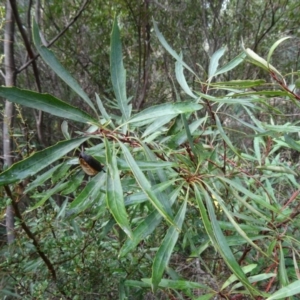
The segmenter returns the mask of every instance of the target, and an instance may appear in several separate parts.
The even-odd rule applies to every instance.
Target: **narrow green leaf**
[[[54,72],[70,87],[93,109],[95,113],[97,113],[95,107],[91,101],[88,96],[83,90],[77,82],[71,75],[61,64],[56,58],[53,52],[46,47],[42,45],[42,42],[40,37],[39,30],[38,26],[35,20],[33,20],[33,38],[35,46],[37,50],[43,59]]]
[[[277,132],[282,133],[282,132],[286,133],[291,132],[291,133],[296,132],[297,134],[300,130],[300,126],[295,126],[288,122],[282,125],[264,124],[264,128],[266,128],[268,130]]]
[[[248,189],[244,187],[238,182],[234,180],[226,178],[222,176],[217,177],[222,181],[223,181],[229,184],[229,187],[230,191],[239,202],[244,205],[247,209],[255,214],[259,217],[254,219],[247,217],[243,214],[240,214],[239,218],[246,218],[247,221],[252,222],[256,220],[255,222],[261,222],[261,227],[266,222],[270,222],[271,220],[270,216],[265,214],[264,211],[260,210],[256,205],[255,209],[247,200],[248,198],[254,201],[263,207],[265,207],[269,210],[273,211],[278,214],[278,209],[277,209],[266,201],[265,200],[263,196],[254,194]],[[240,197],[241,193],[246,196],[241,196]],[[268,230],[267,228],[263,230]]]
[[[202,105],[188,101],[190,102],[183,102],[169,103],[158,105],[153,106],[146,109],[135,115],[129,122],[130,123],[142,121],[149,119],[153,120],[161,117],[165,117],[169,115],[177,115],[183,113],[188,113],[196,111],[201,109]]]
[[[229,285],[238,280],[238,279],[235,274],[232,274],[223,284],[221,288],[221,290],[223,290],[229,286]],[[250,272],[257,267],[257,264],[253,264],[249,265],[242,267],[243,272],[246,274]]]
[[[1,294],[0,295],[5,296],[3,295],[8,296],[8,298],[12,297],[13,298],[20,299],[24,298],[22,296],[18,295],[18,294],[11,291],[7,289],[3,289],[2,287],[1,291]],[[3,297],[4,299],[7,297]]]
[[[160,213],[155,210],[147,216],[137,227],[134,231],[133,234],[133,239],[127,239],[121,249],[119,255],[121,257],[125,256],[128,252],[134,249],[140,242],[140,241],[144,239],[154,231],[161,222],[162,221],[162,217]],[[172,206],[175,201],[177,198],[180,191],[182,187],[181,186],[175,190],[170,196],[170,205]]]
[[[162,279],[159,284],[159,287],[166,288],[183,290],[188,289],[197,289],[212,290],[212,288],[206,285],[201,283],[184,280],[178,280]],[[150,286],[151,286],[151,278],[143,278],[142,281]]]
[[[288,285],[289,283],[287,271],[285,263],[285,256],[283,252],[282,244],[280,242],[279,244],[280,248],[280,252],[279,269],[279,280],[281,284],[283,287]]]
[[[204,217],[203,221],[208,234],[211,239],[213,244],[223,258],[225,262],[230,269],[244,285],[252,295],[260,293],[249,283],[247,278],[239,265],[236,260],[221,230],[215,215],[212,199],[211,200],[205,188],[201,184],[199,187],[204,197],[209,216],[209,220],[207,217],[207,214],[198,190],[198,186],[194,185],[194,188],[197,202],[199,206],[202,218]]]
[[[267,57],[267,62],[269,65],[271,58],[271,57],[273,54],[273,53],[278,46],[284,41],[291,38],[292,37],[284,37],[280,39],[273,44],[270,49]]]
[[[248,57],[252,63],[258,66],[267,71],[271,70],[272,71],[276,73],[281,76],[282,76],[278,70],[270,64],[264,59],[258,55],[253,51],[251,49],[247,48],[248,49],[244,49],[245,52]]]
[[[148,282],[144,282],[135,280],[126,280],[125,282],[125,286],[134,287],[143,288],[147,288],[151,287],[151,283],[149,278],[149,284]]]
[[[179,58],[180,56],[180,60],[177,60],[175,64],[175,72],[176,78],[181,87],[187,95],[188,95],[195,99],[198,99],[198,96],[195,95],[187,84],[186,79],[184,75],[184,71],[182,61],[182,53],[180,53]]]
[[[239,225],[235,220],[235,219],[232,213],[227,208],[225,203],[222,198],[218,195],[212,187],[207,184],[206,185],[207,191],[209,191],[213,197],[214,200],[217,201],[220,206],[224,212],[231,223],[234,227],[235,230],[242,238],[244,240],[251,245],[252,245],[252,247],[256,249],[260,252],[267,257],[268,257],[267,253],[266,253],[255,243],[251,240],[245,232]]]
[[[72,150],[80,145],[89,138],[85,137],[60,142],[53,146],[49,147],[44,150],[37,152],[31,156],[23,160],[12,165],[11,167],[0,174],[0,186],[16,182],[33,175],[40,171]]]
[[[105,108],[98,94],[96,92],[95,96],[96,94],[96,100],[99,110],[100,111],[103,118],[108,122],[112,122],[112,121]],[[114,126],[113,127],[114,129]]]
[[[273,277],[275,277],[278,275],[275,273],[263,273],[261,274],[247,277],[250,283],[255,283],[260,281],[267,280]],[[236,290],[242,287],[243,286],[241,282],[237,282],[239,283],[234,284],[231,288],[232,291]],[[266,293],[261,293],[266,297],[270,295]]]
[[[265,80],[231,80],[233,81],[219,82],[211,83],[210,86],[213,87],[218,87],[222,88],[226,87],[237,88],[241,89],[242,88],[248,88],[252,87],[259,86],[265,83]],[[245,94],[240,94],[243,95]]]
[[[260,166],[262,163],[261,153],[261,149],[260,145],[264,143],[263,142],[262,137],[258,136],[256,136],[255,138],[254,136],[253,144],[254,148],[255,156]]]
[[[115,150],[111,150],[110,146],[107,140],[108,139],[104,139],[106,151],[107,171],[106,201],[109,209],[113,216],[115,220],[124,232],[132,239],[133,235],[130,227],[128,218],[127,213],[125,207],[123,192],[122,186],[117,165],[117,161],[116,157]]]
[[[161,32],[159,30],[156,22],[153,19],[153,24],[156,35],[158,38],[163,47],[178,61],[188,70],[193,74],[196,76],[196,75],[192,69],[185,63],[183,62],[181,58],[171,47],[165,39]]]
[[[273,172],[282,173],[291,174],[297,176],[297,173],[291,169],[283,166],[268,165],[264,165],[262,166],[257,166],[256,169],[261,170],[271,171]]]
[[[101,172],[97,174],[91,179],[80,193],[73,201],[70,205],[70,209],[67,214],[69,217],[74,218],[74,217],[88,208],[99,199],[104,196],[104,190],[103,188],[106,181],[106,174]],[[100,190],[103,189],[103,191]]]
[[[169,147],[173,148],[177,148],[180,145],[186,142],[188,139],[187,131],[182,129],[178,132],[178,133],[173,136],[168,142]],[[206,122],[207,118],[207,116],[204,117],[199,119],[198,119],[193,122],[188,126],[190,134],[193,134],[199,127],[202,123]],[[186,125],[187,124],[183,125],[186,126]]]
[[[49,170],[38,176],[37,177],[35,180],[29,183],[24,192],[25,194],[37,187],[40,186],[42,186],[45,181],[52,177],[52,175],[63,163],[55,166]]]
[[[47,191],[41,200],[36,203],[35,205],[28,209],[27,208],[27,212],[33,211],[35,209],[41,206],[53,195],[61,191],[67,187],[69,183],[67,182],[62,182],[64,183],[59,183],[53,188]]]
[[[139,192],[127,196],[125,202],[125,206],[128,206],[137,204],[142,203],[148,201],[148,199],[147,195],[143,192]],[[177,180],[175,179],[167,181],[166,181],[156,185],[153,185],[152,187],[155,194],[162,192],[166,189],[175,184]]]
[[[223,139],[228,146],[235,154],[241,158],[242,158],[239,152],[238,151],[233,145],[230,140],[227,136],[223,129],[222,125],[217,115],[218,114],[215,114],[216,124],[220,134]]]
[[[7,99],[11,102],[23,105],[28,107],[46,112],[56,116],[84,123],[93,123],[98,124],[98,121],[86,113],[75,107],[71,106],[71,105],[60,100],[49,94],[42,94],[27,90],[24,90],[13,87],[0,87],[0,96]]]
[[[67,173],[71,166],[68,162],[69,161],[65,161],[52,175],[51,180],[52,183],[55,183],[60,180],[61,181],[62,179]]]
[[[300,280],[297,280],[292,283],[284,287],[273,293],[274,294],[266,299],[266,300],[270,300],[285,299],[285,298],[300,294]]]
[[[295,150],[300,151],[300,144],[289,136],[290,135],[285,134],[284,137],[285,142],[289,145],[288,146]]]
[[[166,191],[164,193],[162,190],[158,190],[157,196],[159,200],[162,204],[165,209],[169,214],[169,215],[173,217],[173,213],[171,207],[171,203],[170,196],[174,190],[168,187]],[[169,182],[169,174],[170,168],[166,169],[167,168],[156,168],[155,172],[147,173],[153,175],[151,176],[156,178],[151,180],[153,183],[159,181],[160,185],[164,185]],[[146,143],[142,143],[142,146],[145,152],[146,156],[150,163],[151,162],[157,162],[157,158],[155,149],[150,149],[147,145]]]
[[[218,245],[218,249],[224,260],[224,261],[230,269],[238,278],[248,290],[252,295],[257,293],[257,291],[249,282],[247,278],[242,270],[240,266],[237,262],[220,228],[214,212],[214,210],[211,199],[207,196],[206,190],[205,192],[203,188],[202,193],[203,191],[206,195],[205,200],[206,198],[206,203],[212,226],[215,238]]]
[[[218,49],[212,56],[210,60],[209,68],[208,73],[208,81],[209,83],[212,79],[212,77],[214,77],[218,67],[220,58],[223,56],[226,50],[226,47],[225,47]]]
[[[67,195],[76,191],[80,185],[81,185],[84,178],[84,176],[83,172],[78,172],[78,173],[74,175],[69,177],[68,180],[70,181],[70,185],[65,189],[62,191],[61,195]]]
[[[126,93],[126,71],[123,64],[123,60],[122,47],[119,28],[118,25],[117,17],[115,17],[111,37],[111,45],[110,62],[111,78],[114,92],[120,110],[121,110],[123,118],[126,122],[130,117],[131,112],[131,108],[128,104],[128,101]]]
[[[152,268],[152,287],[154,291],[156,291],[161,280],[164,271],[167,266],[175,245],[177,241],[179,234],[178,227],[180,231],[184,220],[186,211],[187,201],[189,193],[188,192],[185,200],[175,217],[174,222],[177,226],[177,228],[174,226],[170,226],[155,256]]]
[[[163,118],[159,118],[155,119],[155,121],[148,127],[147,127],[142,136],[143,137],[145,137],[151,134],[156,131],[161,129],[163,126],[164,125],[169,122],[178,115],[176,114],[170,114],[172,115],[168,115]]]
[[[62,205],[59,207],[58,212],[56,218],[58,221],[60,218],[64,218],[66,210],[66,208],[69,203],[69,199],[67,198],[66,198]]]
[[[243,95],[243,96],[247,95],[252,96],[252,95],[256,96],[260,96],[277,97],[284,97],[289,95],[286,91],[274,90],[269,90],[271,91],[265,90],[261,90],[257,91],[253,91],[255,92],[250,91],[248,92],[244,92],[241,94],[238,93],[233,96],[239,96]]]
[[[207,211],[202,199],[198,186],[194,184],[193,186],[195,194],[195,199],[199,209],[204,227],[205,227],[206,232],[208,235],[213,245],[217,244],[216,243],[211,223],[208,217]]]
[[[259,128],[255,126],[250,123],[245,122],[239,118],[231,115],[230,117],[240,123],[251,129],[255,132],[263,132],[265,131],[261,128]],[[226,115],[228,114],[223,114]]]
[[[254,107],[252,103],[255,102],[254,103],[259,101],[259,98],[250,97],[246,98],[238,98],[238,99],[232,96],[233,97],[218,97],[206,94],[204,94],[200,92],[196,92],[196,93],[203,98],[213,102],[229,104],[239,104],[244,106],[246,105]]]
[[[148,198],[152,204],[156,209],[163,217],[166,220],[172,225],[174,225],[172,218],[166,211],[162,204],[156,196],[152,189],[151,185],[144,174],[143,173],[140,169],[129,151],[125,145],[120,142],[119,143],[123,151],[124,156],[134,175],[137,182],[144,192],[148,197]]]
[[[245,60],[246,54],[243,52],[241,53],[225,65],[219,69],[218,69],[214,75],[215,76],[225,73],[231,70],[237,66]]]

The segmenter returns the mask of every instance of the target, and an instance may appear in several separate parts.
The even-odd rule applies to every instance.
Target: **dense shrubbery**
[[[122,51],[118,26],[115,20],[111,40],[111,78],[115,99],[110,100],[110,107],[115,113],[109,114],[98,95],[94,104],[48,49],[41,45],[38,28],[34,25],[34,38],[37,49],[44,60],[82,99],[90,108],[91,114],[49,95],[12,88],[0,88],[0,95],[16,103],[85,124],[87,130],[70,134],[68,123],[64,121],[61,128],[66,140],[34,154],[15,164],[0,175],[0,184],[5,187],[7,195],[6,202],[11,202],[16,212],[16,239],[13,244],[2,249],[1,270],[2,296],[10,295],[24,299],[54,299],[58,298],[81,299],[154,299],[153,290],[159,299],[169,299],[173,297],[193,299],[212,299],[216,296],[231,299],[280,299],[298,294],[300,290],[298,276],[299,238],[298,196],[299,192],[298,173],[298,159],[292,156],[299,151],[300,146],[296,139],[299,129],[298,124],[286,121],[280,107],[272,106],[271,101],[292,104],[298,110],[299,97],[292,86],[287,86],[284,76],[269,63],[274,51],[285,39],[280,40],[271,47],[266,61],[248,48],[227,64],[219,67],[225,48],[218,49],[211,57],[206,78],[199,77],[170,46],[154,23],[156,34],[161,44],[176,60],[175,70],[176,78],[183,92],[178,91],[174,85],[177,101],[150,107],[136,114],[126,93],[126,74],[122,60]],[[262,80],[245,80],[219,81],[220,76],[243,64],[251,63],[269,75],[272,81],[272,89]],[[90,178],[84,175],[78,165],[79,148],[84,143],[86,152],[105,164],[105,171]],[[190,72],[196,79],[199,88],[191,89],[186,79],[184,72]],[[287,154],[289,159],[282,158],[283,149]]]

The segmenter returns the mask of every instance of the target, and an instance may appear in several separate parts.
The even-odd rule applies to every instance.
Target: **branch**
[[[63,30],[46,45],[45,46],[45,47],[50,48],[71,26],[75,23],[91,0],[85,0],[84,2],[77,13],[71,21],[67,24]],[[34,61],[41,55],[37,54],[26,63],[17,70],[17,73],[19,73],[25,69]]]
[[[31,239],[33,244],[35,247],[37,252],[46,265],[54,281],[56,281],[57,277],[56,276],[56,272],[51,262],[45,254],[40,248],[40,246],[36,238],[27,225],[24,220],[19,210],[18,205],[13,196],[9,187],[9,186],[6,185],[4,186],[6,193],[11,200],[12,201],[12,205],[14,209],[16,217],[20,220],[20,224],[22,228],[30,239]]]

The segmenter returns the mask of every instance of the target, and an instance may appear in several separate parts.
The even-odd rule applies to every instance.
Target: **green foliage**
[[[136,113],[131,110],[131,98],[127,98],[125,69],[123,64],[120,31],[115,17],[111,39],[111,78],[115,98],[109,101],[116,112],[110,115],[98,95],[96,100],[99,110],[97,120],[87,112],[52,96],[13,88],[0,88],[0,94],[9,100],[28,107],[34,107],[54,115],[86,124],[84,132],[69,133],[66,121],[61,127],[66,140],[31,155],[0,174],[0,186],[16,186],[29,177],[31,181],[21,195],[8,193],[11,202],[24,204],[24,210],[17,224],[18,237],[12,247],[2,249],[1,271],[6,289],[1,291],[3,296],[12,294],[23,299],[59,297],[68,297],[74,299],[142,298],[151,290],[162,297],[187,297],[191,299],[211,299],[217,296],[230,298],[235,296],[246,299],[279,299],[299,294],[298,259],[300,254],[299,235],[299,204],[298,161],[283,161],[278,153],[284,149],[291,154],[299,150],[299,143],[295,140],[300,128],[297,123],[281,122],[282,112],[270,104],[276,94],[280,103],[290,102],[298,108],[299,97],[285,82],[285,77],[269,63],[274,52],[283,39],[271,46],[267,60],[248,48],[226,64],[221,65],[221,59],[225,53],[225,48],[221,48],[212,55],[204,77],[184,62],[183,55],[173,50],[154,22],[155,32],[162,45],[176,60],[175,70],[177,82],[185,94],[176,91],[177,101],[153,106]],[[41,55],[57,74],[95,111],[93,103],[50,51],[40,45],[38,27],[34,26],[34,40]],[[243,64],[247,60],[269,74],[273,81],[272,91],[268,91],[264,80],[249,80],[239,79],[226,81],[220,76]],[[89,145],[87,152],[106,165],[105,171],[92,178],[84,177],[74,153],[83,142]],[[183,72],[189,70],[199,84],[199,89],[191,88]],[[185,267],[193,258],[195,266],[185,273]],[[191,270],[198,276],[188,275]],[[176,268],[175,260],[182,268]],[[59,159],[60,165],[52,164]]]

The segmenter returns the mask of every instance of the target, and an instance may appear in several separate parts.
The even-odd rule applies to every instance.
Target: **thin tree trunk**
[[[5,29],[4,40],[4,52],[5,78],[5,82],[6,86],[14,86],[16,77],[14,57],[14,21],[13,12],[10,5],[10,1],[7,0],[6,5]],[[3,130],[3,153],[4,161],[5,165],[9,166],[13,163],[12,150],[12,137],[11,133],[13,124],[14,107],[13,103],[6,100],[5,105],[4,115]],[[13,242],[15,238],[14,229],[14,211],[11,205],[9,205],[6,210],[6,222],[7,240],[9,244]]]

